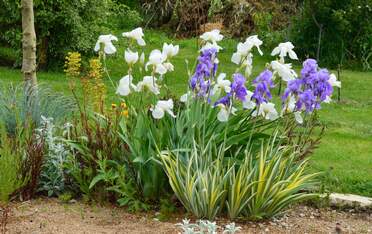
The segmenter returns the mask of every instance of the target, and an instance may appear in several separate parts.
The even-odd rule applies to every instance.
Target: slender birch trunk
[[[36,36],[34,24],[33,0],[21,0],[22,12],[22,50],[23,56],[22,67],[22,71],[25,84],[25,88],[28,89],[37,85],[36,68]]]

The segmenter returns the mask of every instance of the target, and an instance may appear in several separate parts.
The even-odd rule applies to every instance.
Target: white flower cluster
[[[165,43],[163,45],[162,51],[157,49],[153,50],[150,54],[147,63],[145,63],[145,55],[142,51],[141,55],[136,51],[129,48],[124,51],[124,59],[128,66],[128,74],[121,78],[117,88],[116,93],[122,96],[127,96],[134,92],[144,92],[149,91],[156,95],[160,95],[160,85],[156,82],[159,80],[157,77],[161,78],[168,72],[174,71],[174,67],[170,60],[173,57],[177,55],[179,51],[179,46]],[[155,106],[150,109],[154,118],[159,119],[163,118],[165,113],[168,113],[171,117],[176,117],[173,112],[173,99],[167,100],[159,100]],[[102,35],[99,37],[95,47],[96,53],[102,49],[105,54],[112,54],[117,51],[112,42],[113,41],[118,41],[117,37],[111,35]],[[142,28],[137,28],[129,32],[124,32],[122,35],[142,47],[146,45],[144,38],[143,40],[144,34]],[[133,82],[132,68],[138,62],[145,66],[145,70],[147,71],[151,70],[151,76],[144,76],[142,80],[135,85]]]

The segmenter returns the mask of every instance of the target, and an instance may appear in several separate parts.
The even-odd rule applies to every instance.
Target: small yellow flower
[[[125,117],[128,117],[129,113],[128,110],[125,110],[120,113]]]
[[[111,104],[112,109],[116,109],[117,107],[118,106],[114,103]]]
[[[127,107],[126,103],[124,102],[121,103],[121,108],[126,109]]]

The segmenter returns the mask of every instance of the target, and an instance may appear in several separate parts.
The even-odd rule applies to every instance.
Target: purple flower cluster
[[[268,100],[272,99],[271,91],[269,90],[275,86],[271,76],[273,76],[272,72],[266,69],[266,70],[261,73],[253,82],[253,85],[256,87],[254,92],[252,96],[252,100],[253,98],[259,106],[262,102],[268,102]]]
[[[297,110],[301,110],[304,106],[306,112],[311,112],[315,110],[320,108],[320,104],[326,100],[332,95],[333,91],[332,85],[329,83],[330,75],[326,69],[322,69],[318,70],[318,65],[315,59],[307,59],[303,64],[303,68],[301,72],[301,78],[294,80],[288,82],[287,87],[282,97],[284,103],[290,95],[297,97],[296,108]]]
[[[216,49],[213,48],[209,49],[203,50],[201,54],[198,59],[198,64],[197,64],[195,73],[190,80],[190,86],[192,90],[197,90],[199,96],[205,96],[207,93],[210,87],[211,82],[210,80],[211,76],[215,74],[217,67],[216,63],[215,65],[214,63],[214,59],[217,53]]]
[[[233,76],[233,81],[231,84],[231,91],[228,93],[223,97],[217,101],[214,105],[222,104],[226,106],[230,105],[232,97],[233,98],[234,97],[243,102],[244,101],[245,101],[247,94],[247,89],[245,85],[246,80],[244,76],[243,75],[239,73],[235,73]]]

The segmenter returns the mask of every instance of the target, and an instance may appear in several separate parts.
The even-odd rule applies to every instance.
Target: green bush
[[[34,0],[35,24],[35,28],[37,36],[38,68],[48,68],[57,66],[61,67],[63,59],[66,55],[66,51],[78,51],[85,54],[93,53],[92,48],[99,34],[105,31],[110,32],[107,27],[114,25],[120,27],[131,27],[141,21],[139,14],[134,10],[128,7],[123,3],[120,4],[110,0],[105,1],[87,0],[58,1],[52,0]],[[21,15],[20,0],[5,0],[0,2],[0,45],[16,49],[18,54],[16,64],[20,66],[21,58]]]
[[[371,69],[372,55],[372,20],[372,0],[317,0],[313,1],[309,0],[305,0],[299,16],[295,18],[291,35],[293,41],[297,46],[299,54],[303,57],[311,57],[316,58],[318,54],[318,46],[320,43],[319,54],[319,60],[322,64],[326,64],[334,66],[338,64],[351,66],[357,64],[357,66],[366,69]]]

